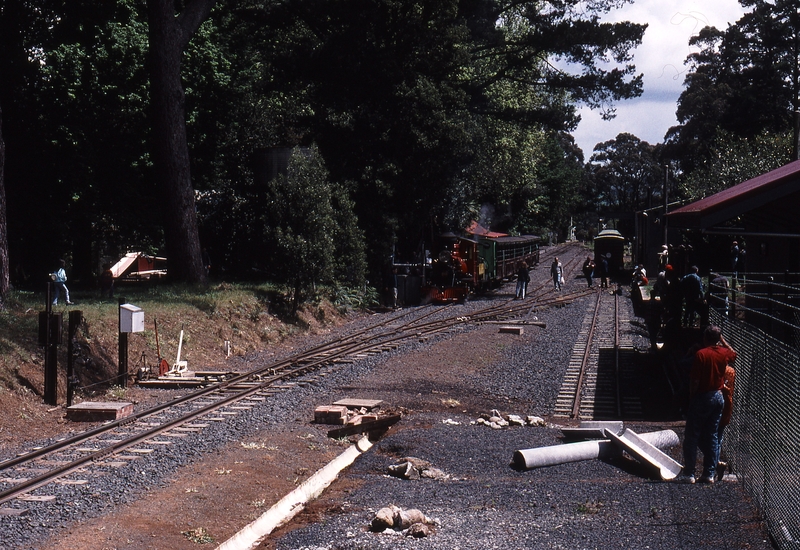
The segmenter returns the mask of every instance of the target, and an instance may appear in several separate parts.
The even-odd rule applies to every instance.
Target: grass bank
[[[72,291],[73,306],[58,305],[53,311],[64,313],[64,344],[59,347],[59,402],[66,396],[67,324],[68,311],[78,310],[83,315],[75,343],[76,374],[82,388],[106,389],[118,371],[118,325],[119,297],[143,309],[145,317],[145,331],[129,335],[128,372],[132,377],[139,368],[157,365],[159,355],[172,364],[176,358],[180,332],[184,331],[181,356],[195,370],[224,368],[228,359],[224,351],[224,341],[230,342],[232,354],[242,356],[248,353],[268,348],[298,334],[321,330],[340,321],[346,312],[365,305],[364,298],[348,292],[320,291],[313,301],[305,303],[296,316],[290,315],[291,306],[284,289],[268,284],[223,284],[201,288],[176,285],[132,286],[118,288],[114,298],[100,298],[97,292]],[[38,343],[38,314],[45,309],[45,293],[12,291],[5,310],[0,310],[0,391],[42,397],[44,382],[44,350]]]

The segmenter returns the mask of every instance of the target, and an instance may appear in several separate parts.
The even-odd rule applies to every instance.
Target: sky
[[[620,133],[626,132],[652,144],[662,143],[667,130],[678,123],[675,116],[678,98],[682,91],[686,68],[684,63],[688,55],[697,49],[688,45],[690,37],[697,34],[705,25],[712,25],[721,30],[736,22],[745,12],[736,0],[636,0],[623,8],[612,12],[605,17],[606,21],[628,21],[648,24],[642,43],[634,52],[633,62],[636,66],[636,74],[643,74],[643,94],[638,98],[615,103],[617,117],[610,121],[603,121],[599,112],[584,108],[579,111],[582,119],[577,129],[572,134],[588,162],[595,144],[613,139]]]

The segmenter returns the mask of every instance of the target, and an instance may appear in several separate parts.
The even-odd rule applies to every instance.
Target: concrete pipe
[[[513,466],[520,468],[529,469],[598,458],[607,459],[621,456],[622,448],[607,439],[580,442],[516,451],[513,456]],[[639,437],[658,448],[663,449],[677,445],[679,441],[677,434],[671,430],[664,430],[640,434]]]

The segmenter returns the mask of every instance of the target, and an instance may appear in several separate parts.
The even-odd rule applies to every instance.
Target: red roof
[[[669,226],[684,229],[704,229],[733,218],[772,202],[777,201],[800,191],[800,159],[727,189],[684,206],[668,213]]]
[[[469,234],[493,238],[509,236],[505,233],[493,232],[479,225],[477,221],[473,221],[468,228],[465,229],[465,232]]]

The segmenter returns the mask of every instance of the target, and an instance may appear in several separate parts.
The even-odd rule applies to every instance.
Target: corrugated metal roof
[[[684,206],[669,213],[668,218],[671,227],[686,229],[704,229],[731,219],[769,203],[783,198],[800,191],[800,159],[727,189]]]

